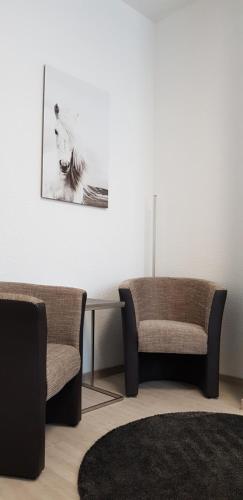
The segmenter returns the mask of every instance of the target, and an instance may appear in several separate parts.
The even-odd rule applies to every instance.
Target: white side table
[[[90,383],[82,383],[83,387],[87,388],[99,393],[107,395],[110,399],[106,401],[86,408],[81,411],[84,413],[95,410],[101,407],[109,405],[113,403],[118,402],[125,398],[120,394],[112,392],[102,388],[95,385],[94,375],[95,365],[95,311],[99,310],[117,308],[121,309],[125,305],[124,302],[113,300],[91,299],[87,299],[85,311],[91,311],[91,378]]]

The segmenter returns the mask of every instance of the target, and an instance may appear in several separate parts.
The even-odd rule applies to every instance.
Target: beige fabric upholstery
[[[9,300],[25,302],[36,304],[42,303],[44,302],[40,299],[26,295],[10,293],[0,293],[0,300]]]
[[[207,332],[208,328],[209,318],[213,297],[216,290],[221,289],[214,283],[204,280],[185,278],[162,278],[143,278],[133,279],[122,283],[119,288],[127,288],[131,290],[135,309],[136,320],[138,329],[140,321],[147,320],[166,320],[193,323],[202,327]]]
[[[82,299],[84,291],[79,289],[55,286],[34,285],[32,284],[14,283],[0,282],[0,293],[2,294],[11,293],[17,295],[25,295],[36,298],[44,302],[46,306],[48,334],[48,342],[71,345],[79,349],[79,341]]]
[[[163,320],[144,320],[139,323],[138,332],[138,348],[139,352],[156,352],[167,353],[190,354],[207,354],[207,342],[208,338],[204,329],[200,326],[195,324],[182,322]]]
[[[79,372],[81,363],[79,352],[77,349],[72,346],[51,343],[47,345],[47,365],[46,369],[47,377],[47,401],[56,394]]]

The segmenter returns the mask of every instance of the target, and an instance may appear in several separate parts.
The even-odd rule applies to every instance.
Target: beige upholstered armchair
[[[44,467],[45,451],[45,422],[73,426],[77,425],[81,418],[81,386],[82,364],[83,324],[86,296],[86,292],[79,289],[26,284],[0,282],[0,393],[1,397],[0,410],[0,474],[29,478],[36,478]]]
[[[121,300],[125,302],[125,307],[122,311],[125,355],[125,369],[126,391],[127,396],[137,396],[139,382],[155,379],[163,379],[180,380],[197,384],[201,387],[207,397],[217,397],[219,381],[219,360],[221,325],[226,296],[226,291],[215,284],[204,280],[181,278],[139,278],[121,283],[119,290]]]

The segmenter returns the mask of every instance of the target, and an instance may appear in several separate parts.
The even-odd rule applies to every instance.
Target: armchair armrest
[[[46,382],[46,358],[47,328],[45,304],[41,300],[25,295],[0,293],[0,395],[1,399],[0,412],[0,439],[1,445],[0,466],[1,474],[12,475],[19,475],[23,477],[36,477],[44,466],[45,426]],[[22,460],[27,446],[32,453],[27,452],[29,459]],[[18,443],[18,451],[16,454],[16,443]],[[34,457],[39,457],[37,463]]]
[[[227,291],[222,289],[215,290],[210,310],[208,325],[208,348],[205,383],[205,387],[210,387],[210,391],[211,397],[218,397],[219,375],[220,346],[221,328],[225,304],[227,295]]]
[[[138,380],[139,376],[138,369],[138,337],[134,304],[132,294],[130,288],[123,288],[123,283],[119,289],[120,300],[125,302],[125,306],[122,310],[122,320],[123,328],[124,348],[125,374],[126,396],[133,396],[137,395],[138,389]]]

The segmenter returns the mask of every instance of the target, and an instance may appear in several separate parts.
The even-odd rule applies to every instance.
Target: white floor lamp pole
[[[156,229],[157,223],[156,225],[157,219],[157,195],[153,195],[153,227],[152,252],[152,276],[155,277],[156,271]]]

